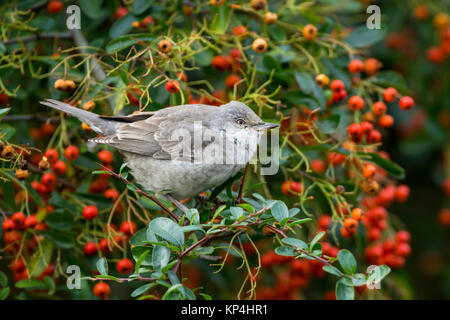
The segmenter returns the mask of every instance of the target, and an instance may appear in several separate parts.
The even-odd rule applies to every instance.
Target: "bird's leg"
[[[190,209],[183,204],[171,195],[169,194],[165,194],[164,196],[170,201],[175,204],[176,207],[180,209],[183,213],[188,213],[186,212]]]

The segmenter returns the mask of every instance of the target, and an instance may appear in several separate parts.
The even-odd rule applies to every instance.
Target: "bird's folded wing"
[[[155,115],[144,120],[136,121],[119,127],[115,134],[99,138],[90,139],[95,142],[110,145],[120,150],[126,151],[137,154],[149,156],[155,159],[164,160],[176,159],[192,161],[193,153],[189,152],[193,149],[194,130],[194,126],[192,122],[180,117],[174,115],[167,117],[160,117]],[[202,143],[202,147],[205,147],[205,143]],[[182,152],[181,159],[180,157],[181,150]]]

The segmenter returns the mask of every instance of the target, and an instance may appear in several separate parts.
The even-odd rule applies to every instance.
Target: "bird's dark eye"
[[[245,121],[242,119],[237,119],[236,122],[237,124],[241,125],[245,124]]]

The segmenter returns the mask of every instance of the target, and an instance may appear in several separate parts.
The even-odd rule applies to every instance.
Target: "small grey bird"
[[[125,156],[127,164],[137,182],[146,189],[162,195],[182,209],[187,209],[177,201],[198,194],[221,184],[244,167],[254,155],[261,136],[264,131],[279,126],[276,124],[263,122],[247,105],[240,102],[232,101],[219,107],[200,104],[182,105],[163,109],[153,112],[142,112],[126,116],[101,116],[52,99],[45,99],[41,104],[64,112],[77,118],[88,125],[104,137],[89,139],[95,142],[115,147]]]

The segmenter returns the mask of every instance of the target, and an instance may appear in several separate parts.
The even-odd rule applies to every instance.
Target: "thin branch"
[[[159,206],[174,219],[175,219],[178,223],[180,219],[181,218],[176,215],[169,209],[167,207],[154,197],[148,194],[144,191],[136,186],[135,187],[136,191],[154,202]],[[133,184],[121,175],[116,173],[112,170],[99,163],[98,164],[100,167],[114,176],[120,179],[125,183],[130,185],[134,185]]]
[[[70,39],[72,36],[70,32],[52,32],[48,33],[43,33],[41,34],[37,33],[33,35],[17,38],[10,39],[6,41],[0,41],[3,45],[9,45],[19,43],[24,43],[29,42],[46,39]]]

